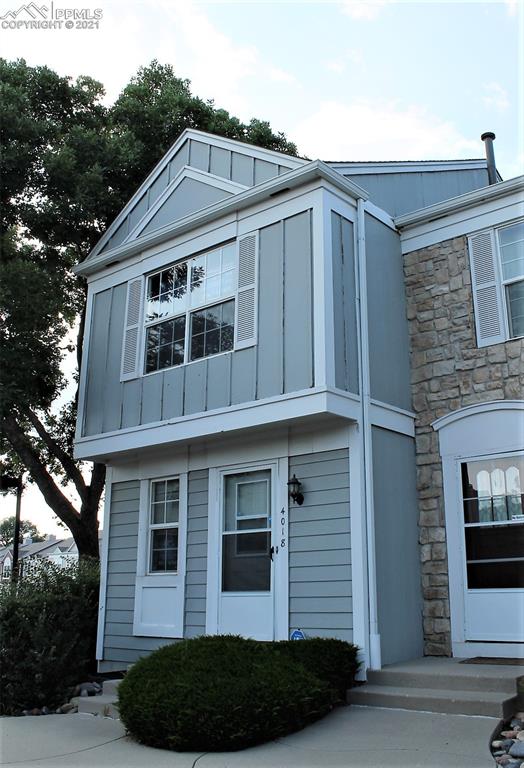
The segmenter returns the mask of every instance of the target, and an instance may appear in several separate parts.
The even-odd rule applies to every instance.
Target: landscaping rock
[[[80,684],[75,687],[73,695],[76,696],[93,696],[98,694],[102,692],[102,688],[98,683],[92,682],[85,682]]]
[[[511,757],[524,759],[524,742],[520,741],[515,741],[509,750],[509,754]]]
[[[522,731],[518,733],[516,738],[520,741],[524,741],[524,731]]]
[[[513,730],[506,730],[501,732],[501,736],[507,739],[515,739],[517,736],[517,731]]]
[[[517,730],[522,730],[524,725],[522,720],[516,717],[512,719],[510,723],[510,727]]]

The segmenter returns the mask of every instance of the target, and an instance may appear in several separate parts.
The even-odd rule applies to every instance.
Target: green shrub
[[[233,636],[206,636],[163,647],[137,662],[127,674],[118,689],[120,715],[126,727],[137,740],[150,746],[181,751],[209,751],[236,750],[290,733],[323,716],[332,708],[336,696],[329,686],[284,653],[275,651],[276,644],[264,643]]]
[[[14,589],[7,583],[0,586],[0,714],[16,714],[25,709],[46,707],[55,708],[65,702],[73,687],[88,670],[94,659],[98,605],[99,563],[83,563],[62,569],[42,560],[37,566],[26,570],[24,577]]]
[[[293,641],[282,641],[275,644],[276,648],[296,662],[300,663],[308,670],[327,683],[337,694],[339,700],[345,700],[346,692],[353,684],[355,675],[359,666],[357,659],[358,647],[338,639],[309,638],[305,640]]]

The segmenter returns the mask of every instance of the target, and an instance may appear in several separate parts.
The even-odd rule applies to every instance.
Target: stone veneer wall
[[[467,405],[501,399],[520,399],[524,390],[524,341],[520,339],[478,349],[476,341],[470,273],[466,237],[459,237],[404,255],[404,266],[411,351],[411,371],[413,406],[416,416],[417,477],[419,500],[419,535],[422,577],[425,654],[430,655],[451,655],[447,554],[441,465],[437,433],[430,427],[434,420]]]

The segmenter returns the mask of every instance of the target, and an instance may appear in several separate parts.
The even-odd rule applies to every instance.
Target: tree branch
[[[62,449],[55,439],[51,436],[36,414],[29,408],[24,408],[23,412],[27,417],[48,449],[62,465],[67,475],[74,484],[82,502],[87,501],[88,490],[86,484],[78,467],[74,461],[68,453]]]
[[[87,489],[88,493],[88,504],[86,505],[96,516],[101,496],[105,486],[106,471],[106,467],[104,464],[94,463],[91,475],[91,482]]]
[[[80,520],[80,516],[71,503],[58,487],[31,442],[12,415],[7,415],[2,422],[2,427],[4,434],[14,450],[25,465],[39,488],[46,502],[62,521],[73,530],[77,528]]]

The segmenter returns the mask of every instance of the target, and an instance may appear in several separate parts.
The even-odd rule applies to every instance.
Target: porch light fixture
[[[304,497],[300,490],[301,486],[301,482],[297,479],[294,473],[293,476],[287,483],[289,492],[289,496],[293,502],[299,505],[303,505]]]

